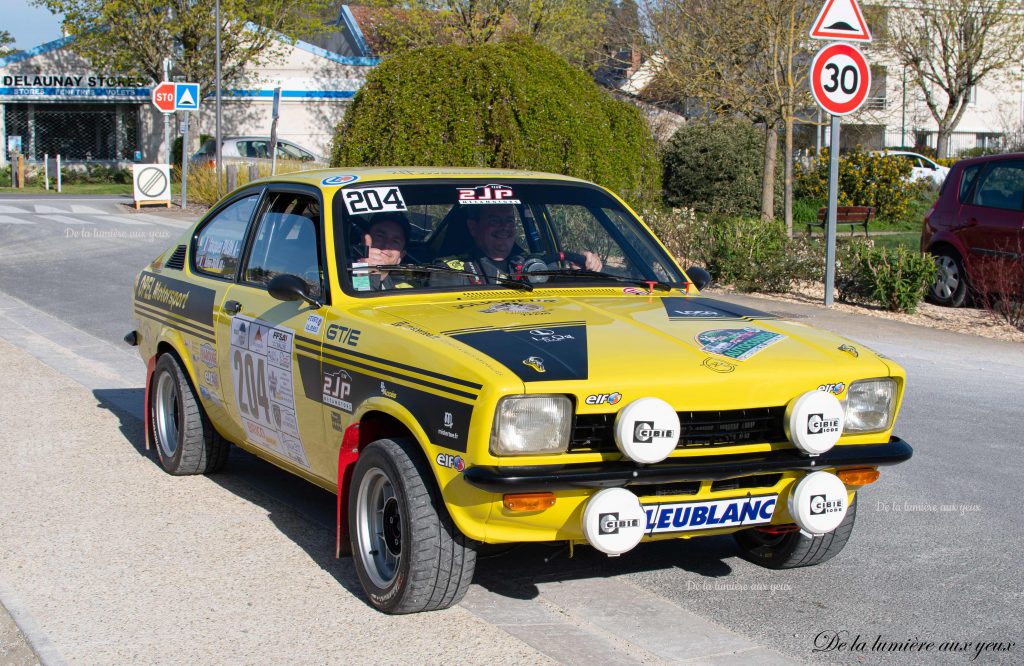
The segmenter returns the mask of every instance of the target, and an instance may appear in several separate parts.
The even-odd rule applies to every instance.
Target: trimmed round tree
[[[332,166],[453,166],[525,169],[558,173],[586,179],[611,188],[633,204],[646,204],[659,199],[661,170],[656,143],[638,108],[615,99],[583,72],[575,69],[552,52],[528,40],[520,39],[499,43],[468,47],[445,46],[416,49],[389,57],[372,71],[335,133]]]

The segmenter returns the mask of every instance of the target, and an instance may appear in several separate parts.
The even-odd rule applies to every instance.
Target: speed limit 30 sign
[[[852,113],[859,109],[866,100],[871,83],[870,69],[864,55],[854,46],[842,43],[835,43],[826,46],[817,53],[812,62],[810,77],[811,90],[816,101],[824,110],[833,115],[840,116]]]

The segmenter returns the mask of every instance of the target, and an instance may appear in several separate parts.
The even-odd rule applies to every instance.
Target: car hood
[[[780,406],[802,392],[823,388],[843,398],[848,384],[857,379],[891,375],[890,366],[873,352],[836,335],[764,312],[704,296],[621,296],[533,296],[502,300],[458,300],[440,303],[386,306],[375,310],[451,340],[473,358],[483,353],[520,378],[530,392],[556,391],[577,393],[581,405],[619,402],[612,395],[655,395],[691,409],[721,409],[727,402],[753,406]]]

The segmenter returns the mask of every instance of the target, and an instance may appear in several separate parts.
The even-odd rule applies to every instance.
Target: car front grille
[[[783,425],[785,407],[770,407],[749,409],[685,412],[678,412],[681,428],[677,449],[712,448],[742,444],[786,441]],[[613,429],[615,414],[587,414],[576,416],[576,422],[569,448],[569,452],[617,452]]]

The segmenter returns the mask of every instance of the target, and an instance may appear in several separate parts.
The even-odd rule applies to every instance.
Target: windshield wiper
[[[393,272],[418,273],[440,273],[462,275],[477,278],[489,278],[500,284],[526,291],[531,291],[535,288],[528,282],[516,280],[510,277],[484,276],[468,271],[460,270],[445,266],[440,266],[429,264],[382,264],[347,268],[349,272],[364,271],[371,269]]]
[[[534,271],[515,275],[536,276],[562,276],[587,278],[597,280],[610,280],[623,283],[627,283],[646,287],[650,290],[671,291],[672,285],[659,281],[625,277],[602,272],[583,269],[553,269]]]

